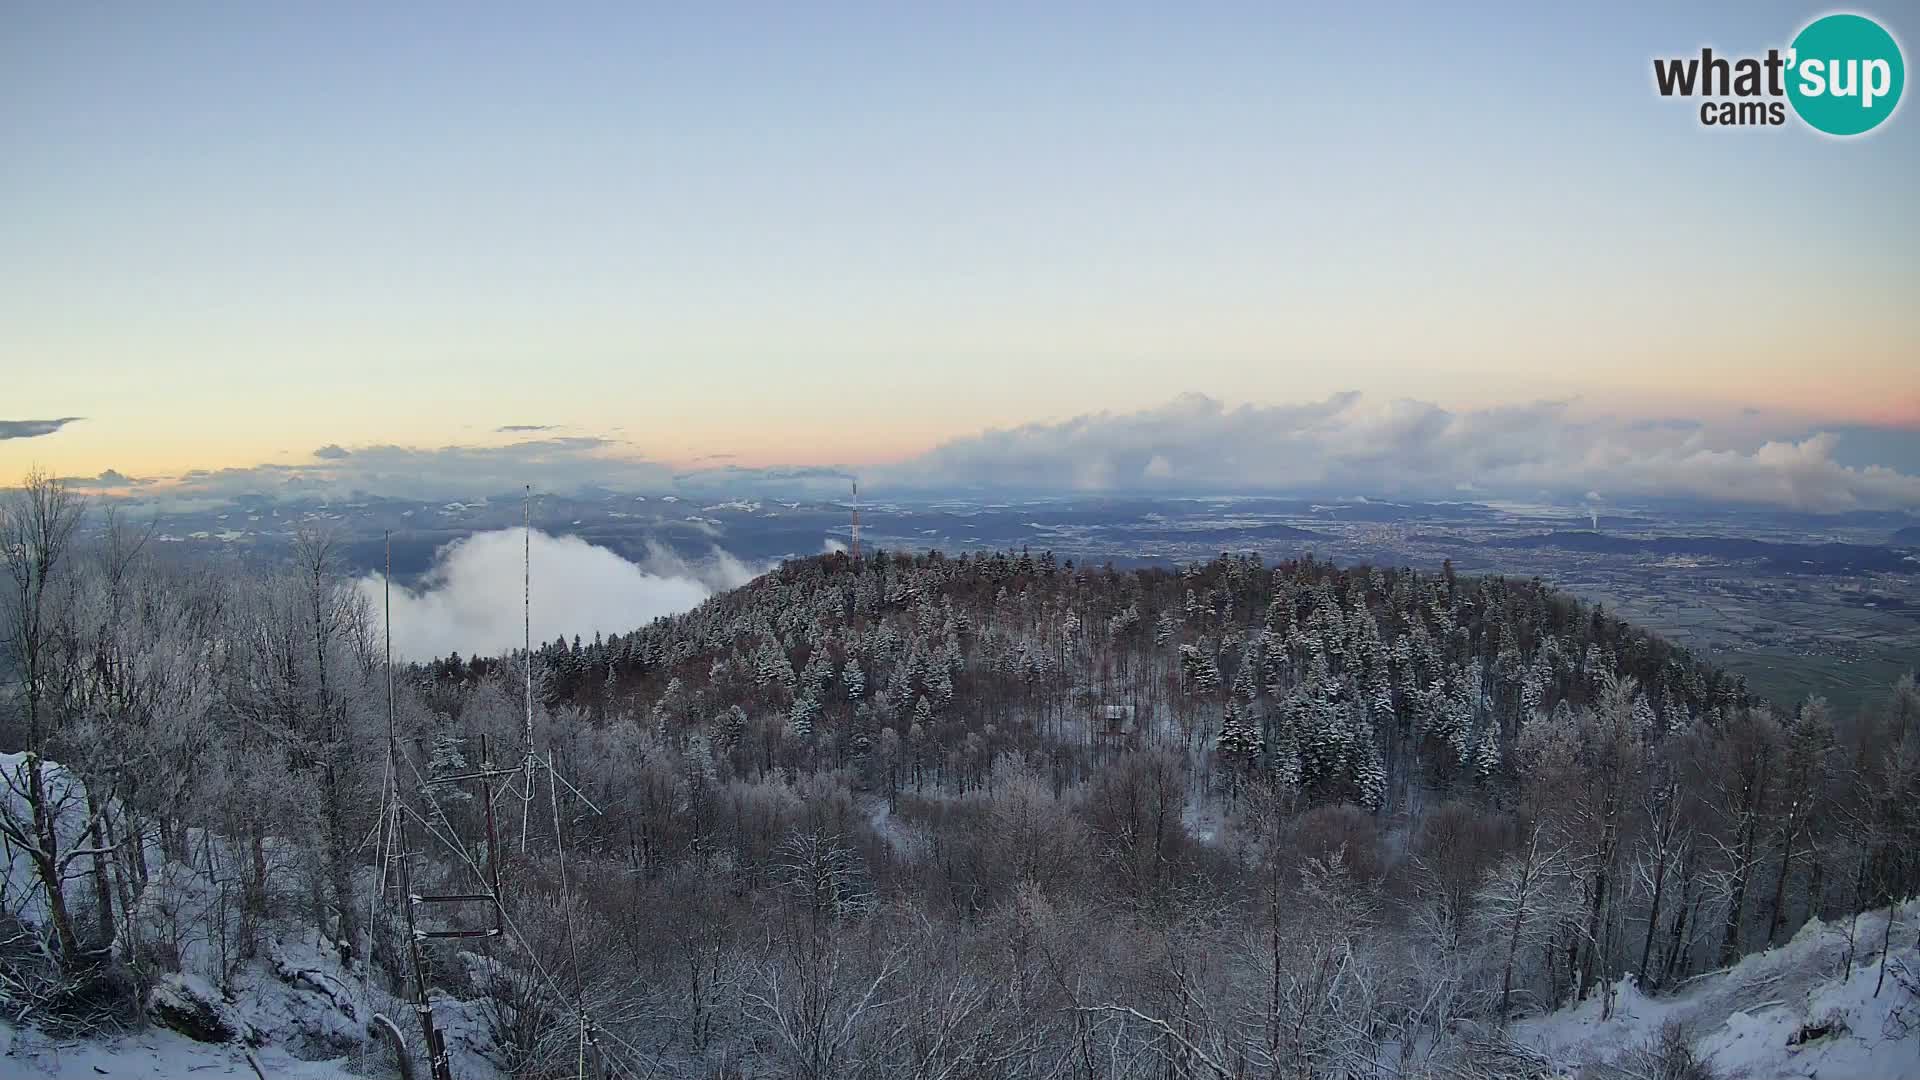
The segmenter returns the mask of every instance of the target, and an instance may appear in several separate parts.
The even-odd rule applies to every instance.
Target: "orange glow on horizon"
[[[48,436],[0,441],[0,477],[16,477],[34,466],[67,477],[92,477],[110,469],[135,479],[179,478],[193,472],[262,467],[314,468],[326,465],[312,451],[335,442],[350,450],[395,444],[427,452],[447,448],[496,448],[551,439],[602,437],[612,441],[587,456],[655,464],[675,472],[725,468],[884,466],[909,460],[948,441],[1032,423],[1052,424],[1090,413],[1126,414],[1166,403],[1163,399],[1143,405],[1049,409],[1041,401],[1020,401],[1033,413],[1007,417],[1005,402],[996,409],[954,409],[945,426],[929,416],[899,411],[846,424],[810,411],[792,418],[712,415],[705,421],[655,423],[638,417],[616,427],[596,428],[590,423],[557,424],[549,431],[503,434],[483,425],[459,425],[420,440],[330,438],[318,433],[337,429],[328,417],[307,417],[304,431],[222,430],[186,434],[144,423],[145,417],[86,418]],[[1783,434],[1855,426],[1920,432],[1920,393],[1877,385],[1878,380],[1819,380],[1803,372],[1756,371],[1749,382],[1734,387],[1704,375],[1673,379],[1665,395],[1617,385],[1570,387],[1562,394],[1542,392],[1499,399],[1477,385],[1438,403],[1459,412],[1530,400],[1566,399],[1574,416],[1698,418],[1712,425],[1747,426],[1746,413],[1757,408],[1768,428]],[[1379,405],[1394,396],[1369,391],[1362,400]],[[1223,398],[1224,408],[1237,408],[1243,402]]]

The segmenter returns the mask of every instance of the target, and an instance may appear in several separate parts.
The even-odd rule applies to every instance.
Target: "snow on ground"
[[[159,978],[148,1003],[162,1002],[181,1012],[214,1016],[234,1038],[224,1043],[199,1042],[156,1023],[142,1031],[103,1040],[55,1039],[9,1012],[0,1021],[0,1077],[252,1077],[249,1045],[268,1078],[294,1080],[392,1074],[392,1049],[371,1036],[376,1012],[396,1022],[424,1071],[415,1011],[369,975],[365,961],[344,964],[335,945],[294,913],[304,909],[297,857],[284,843],[270,841],[263,846],[277,918],[255,929],[257,948],[251,958],[240,955],[243,927],[234,867],[247,856],[219,838],[194,829],[187,844],[203,869],[164,859],[156,846],[146,849],[150,877],[135,902],[131,924],[143,956],[167,956],[180,970]],[[491,1040],[486,1007],[435,991],[434,1008],[459,1077],[487,1080],[498,1072],[488,1058]],[[33,926],[46,918],[45,890],[26,852],[0,841],[0,911]],[[80,841],[86,820],[85,788],[55,761],[39,764],[63,850]],[[27,759],[22,754],[0,754],[0,813],[17,822],[30,817],[24,798]],[[70,888],[69,897],[80,902],[77,918],[88,918],[87,890]],[[360,886],[369,898],[378,887],[368,872]]]
[[[0,1077],[88,1078],[109,1077],[164,1078],[255,1076],[247,1057],[250,1043],[268,1080],[326,1080],[394,1076],[391,1048],[370,1036],[374,1012],[385,1013],[400,1029],[423,1076],[425,1064],[413,1009],[341,965],[336,953],[312,931],[282,927],[268,937],[258,958],[237,964],[224,994],[206,979],[192,974],[168,976],[162,983],[161,994],[182,1002],[206,1002],[239,1037],[226,1043],[199,1042],[155,1024],[141,1031],[102,1040],[56,1039],[40,1031],[0,1022]],[[491,1042],[485,1007],[435,992],[435,1020],[445,1034],[457,1077],[487,1080],[498,1074],[487,1054]]]
[[[107,1040],[56,1040],[34,1030],[20,1030],[0,1021],[0,1074],[25,1080],[44,1077],[53,1080],[99,1080],[102,1076],[123,1080],[185,1080],[189,1078],[256,1077],[243,1048],[232,1044],[219,1045],[197,1042],[159,1027]],[[270,1044],[255,1051],[265,1076],[278,1080],[364,1080],[347,1070],[345,1059],[305,1061],[294,1058],[281,1048]]]
[[[0,910],[37,924],[46,918],[46,904],[37,873],[28,852],[0,838],[0,856],[5,856],[4,873],[0,873]],[[86,822],[86,787],[57,763],[43,759],[39,762],[39,772],[48,803],[55,809],[55,832],[61,851],[75,845]],[[31,832],[32,812],[24,794],[28,790],[30,777],[24,752],[0,753],[0,817],[22,826],[21,832]]]
[[[1611,1017],[1604,1020],[1599,999],[1514,1025],[1514,1039],[1541,1050],[1568,1068],[1617,1061],[1633,1049],[1656,1039],[1665,1023],[1679,1023],[1690,1033],[1696,1051],[1728,1080],[1803,1077],[1825,1080],[1895,1080],[1920,1076],[1920,999],[1889,972],[1876,998],[1883,960],[1878,951],[1887,920],[1885,910],[1862,914],[1856,923],[1852,975],[1845,973],[1848,923],[1810,922],[1786,945],[1746,957],[1731,968],[1697,978],[1672,995],[1648,998],[1627,978],[1618,983]],[[1920,902],[1910,901],[1897,909],[1890,954],[1893,966],[1920,976]],[[1827,1034],[1791,1045],[1807,1029],[1831,1025]]]
[[[1187,835],[1197,842],[1206,845],[1218,845],[1226,827],[1220,804],[1211,800],[1205,800],[1195,797],[1191,793],[1182,812],[1182,825]]]
[[[914,823],[903,820],[891,813],[886,799],[877,797],[870,800],[866,813],[868,825],[885,840],[895,855],[905,857],[925,849],[926,843],[925,831]]]

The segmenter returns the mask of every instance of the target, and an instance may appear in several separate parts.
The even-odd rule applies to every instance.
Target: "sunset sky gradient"
[[[678,464],[890,463],[987,428],[1154,407],[1194,390],[1234,404],[1315,401],[1342,390],[1468,408],[1569,399],[1576,414],[1747,421],[1784,437],[1838,427],[1920,439],[1920,118],[1909,101],[1881,132],[1843,143],[1804,129],[1702,129],[1691,105],[1654,94],[1650,58],[1691,52],[1764,53],[1826,7],[1772,3],[1670,5],[1392,4],[1290,12],[1282,5],[787,5],[289,5],[11,5],[0,30],[0,421],[82,416],[53,435],[0,439],[0,477],[38,463],[67,475],[167,476],[198,468],[309,462],[316,447],[502,445],[509,424],[615,440],[613,452]],[[1915,61],[1912,8],[1880,13]]]

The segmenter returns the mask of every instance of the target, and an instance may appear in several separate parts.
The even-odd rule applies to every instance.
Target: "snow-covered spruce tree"
[[[864,697],[866,684],[865,675],[856,657],[849,655],[841,676],[848,700],[858,702]]]
[[[1236,771],[1248,767],[1263,751],[1263,741],[1259,732],[1248,717],[1240,702],[1230,699],[1224,708],[1222,723],[1216,743],[1220,755]]]
[[[1501,755],[1497,725],[1489,722],[1484,727],[1475,752],[1473,767],[1475,775],[1482,784],[1491,783],[1501,767]]]
[[[468,766],[461,738],[447,730],[435,730],[429,737],[426,777],[420,786],[420,792],[424,796],[431,782],[467,772]],[[462,786],[452,785],[434,793],[435,801],[444,804],[457,804],[470,801],[473,795]]]
[[[1189,692],[1199,697],[1210,697],[1217,693],[1220,687],[1220,671],[1213,657],[1206,652],[1201,645],[1187,644],[1180,647],[1181,661]]]
[[[813,698],[803,696],[795,698],[787,713],[786,732],[788,737],[804,743],[812,738],[814,730],[814,721],[819,711],[819,705]]]
[[[1352,714],[1356,719],[1347,751],[1354,801],[1370,810],[1377,810],[1385,803],[1387,792],[1387,774],[1371,722],[1366,720],[1364,710],[1356,706]]]

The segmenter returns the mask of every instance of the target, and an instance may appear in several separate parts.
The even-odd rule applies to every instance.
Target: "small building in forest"
[[[1094,730],[1096,735],[1103,738],[1123,738],[1132,736],[1136,731],[1136,707],[1131,704],[1108,703],[1096,707],[1094,715]]]

